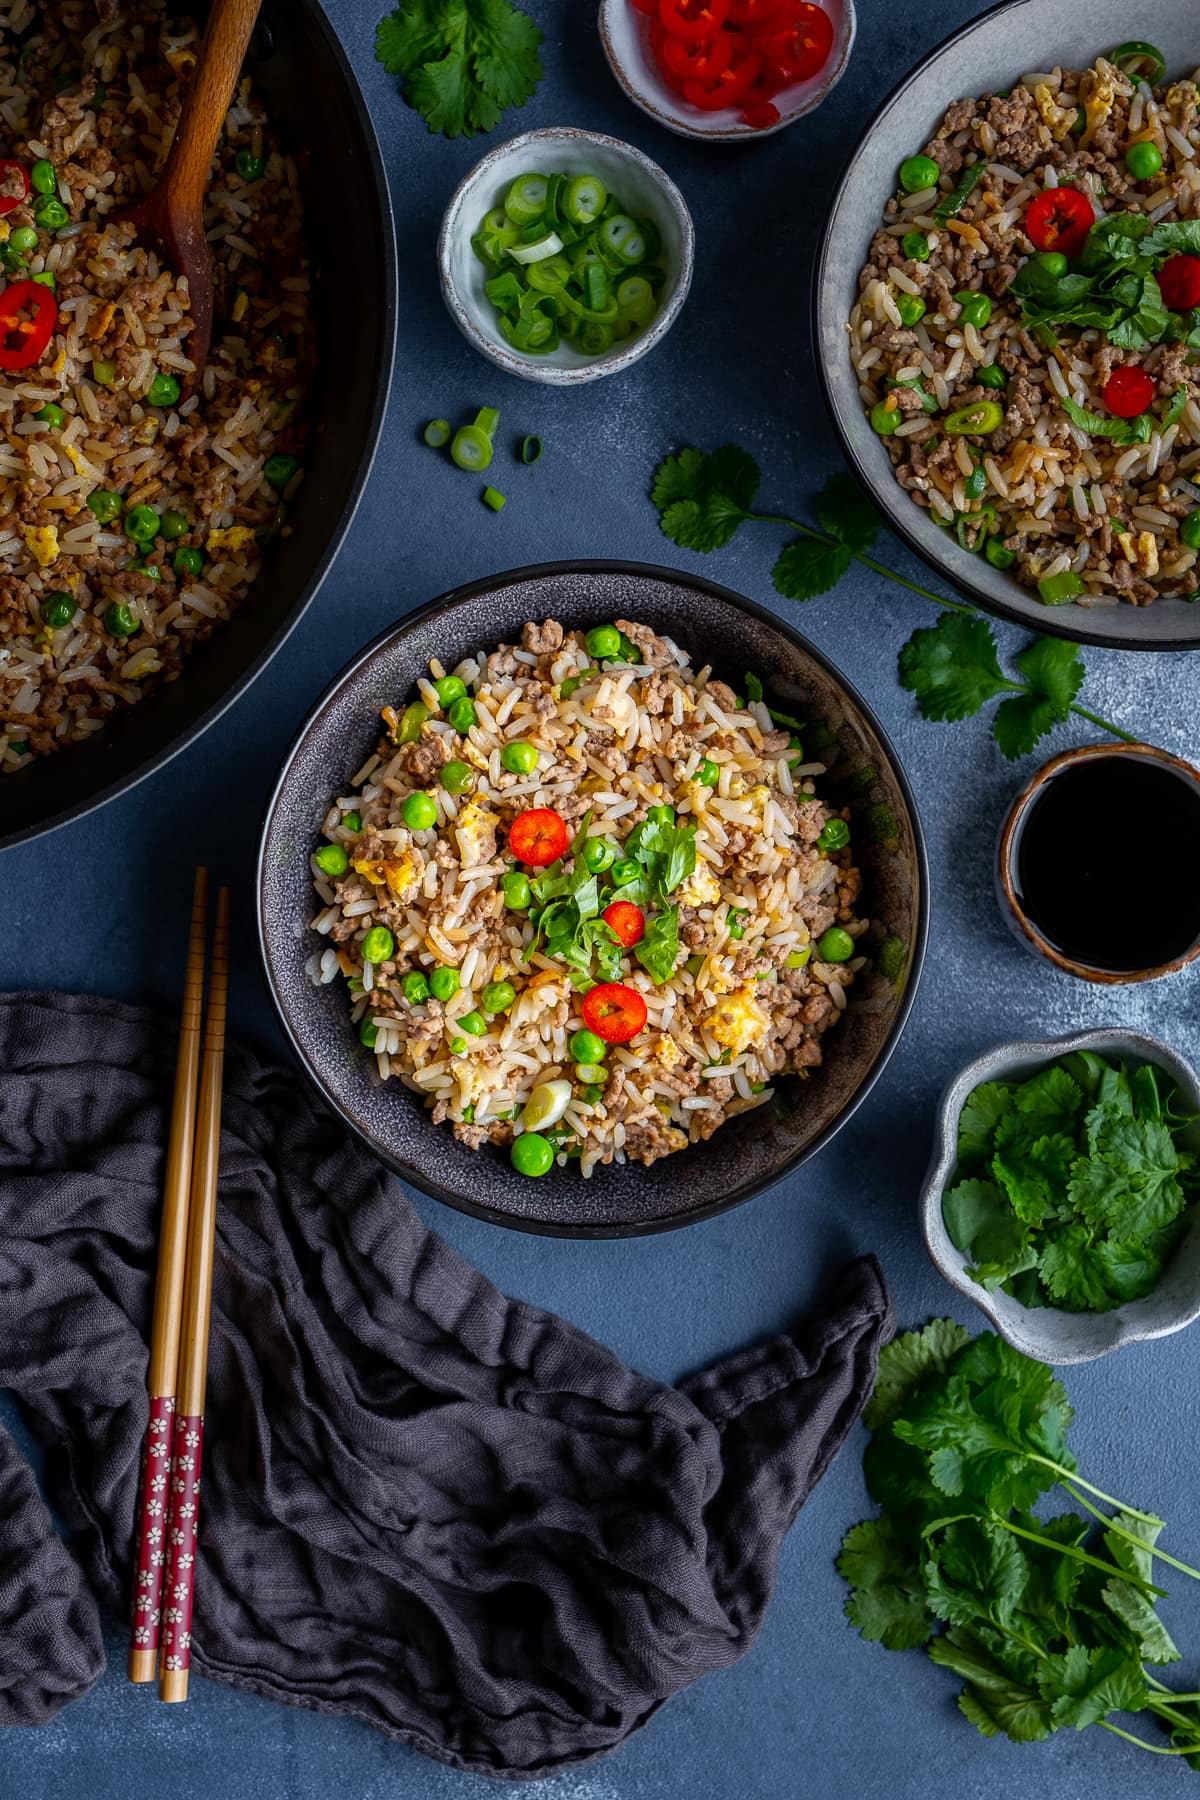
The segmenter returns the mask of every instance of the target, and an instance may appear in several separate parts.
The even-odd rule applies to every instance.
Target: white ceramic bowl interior
[[[694,229],[686,204],[674,182],[657,164],[634,147],[608,136],[570,128],[548,128],[526,133],[488,153],[459,184],[444,215],[438,248],[442,293],[452,317],[472,345],[501,368],[526,380],[572,386],[621,371],[647,353],[668,332],[689,291],[694,261]],[[526,355],[510,347],[500,332],[497,315],[485,291],[490,272],[473,251],[471,240],[487,213],[500,204],[513,180],[524,173],[557,173],[572,176],[594,172],[634,216],[651,218],[662,236],[661,263],[667,275],[655,316],[643,331],[596,357],[585,356],[566,341],[545,355]]]
[[[1132,1065],[1154,1063],[1173,1079],[1188,1109],[1200,1113],[1200,1084],[1194,1071],[1168,1046],[1137,1032],[1113,1027],[1041,1042],[1016,1042],[997,1047],[969,1063],[948,1085],[939,1104],[934,1151],[920,1200],[922,1224],[929,1253],[937,1269],[958,1292],[973,1302],[1007,1341],[1025,1354],[1052,1365],[1091,1361],[1124,1345],[1147,1341],[1176,1332],[1200,1317],[1200,1229],[1194,1218],[1151,1294],[1105,1313],[1074,1313],[1051,1308],[1026,1308],[998,1289],[989,1292],[968,1275],[969,1260],[952,1242],[943,1219],[942,1195],[951,1184],[956,1163],[959,1115],[966,1100],[980,1083],[1024,1078],[1073,1051],[1085,1050]]]
[[[706,113],[692,106],[664,80],[651,43],[651,20],[628,0],[600,0],[599,25],[602,45],[613,74],[629,99],[657,123],[680,135],[712,142],[739,142],[772,134],[797,121],[820,104],[844,73],[855,37],[856,18],[853,0],[818,0],[833,24],[833,42],[827,61],[816,74],[781,91],[772,101],[781,116],[776,123],[756,128],[745,123],[737,106]]]
[[[1010,0],[975,19],[936,49],[889,95],[855,151],[831,208],[816,276],[817,351],[827,398],[848,454],[888,524],[955,583],[989,607],[1039,632],[1130,649],[1200,647],[1200,607],[1179,599],[1159,599],[1151,606],[1083,607],[1075,603],[1049,608],[1011,576],[960,548],[897,483],[884,444],[871,429],[860,400],[849,354],[846,323],[857,292],[857,278],[893,187],[899,162],[922,147],[954,100],[1012,86],[1023,74],[1056,66],[1086,67],[1097,54],[1132,37],[1157,44],[1165,58],[1168,79],[1189,76],[1200,58],[1196,8],[1179,0],[1141,0],[1132,10],[1125,0],[1095,0],[1081,8],[1063,7],[1058,0]]]

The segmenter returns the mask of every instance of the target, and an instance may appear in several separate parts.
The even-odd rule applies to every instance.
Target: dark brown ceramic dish
[[[260,847],[257,888],[260,941],[272,994],[293,1047],[326,1099],[378,1156],[422,1191],[479,1217],[518,1228],[568,1236],[634,1235],[689,1224],[744,1201],[807,1160],[848,1120],[883,1069],[911,1008],[926,944],[928,879],[925,850],[912,795],[887,738],[862,699],[803,638],[754,603],[698,578],[637,564],[579,562],[520,570],[454,591],[410,616],[370,645],[335,681],[304,726],[284,765],[269,806]],[[375,741],[380,707],[403,700],[433,655],[450,667],[468,653],[515,639],[525,621],[556,617],[571,629],[618,616],[633,617],[668,635],[737,684],[752,669],[780,709],[822,721],[835,733],[842,754],[821,790],[854,807],[854,845],[865,880],[861,909],[904,946],[904,973],[895,985],[874,973],[855,987],[846,1016],[825,1040],[826,1062],[808,1081],[784,1083],[774,1104],[730,1121],[708,1141],[643,1169],[633,1164],[598,1171],[586,1182],[572,1166],[533,1181],[517,1174],[500,1151],[469,1152],[398,1082],[381,1083],[350,1025],[343,985],[313,986],[304,968],[316,942],[307,928],[315,909],[308,860],[332,794],[343,793]]]
[[[1121,985],[1148,981],[1179,972],[1200,956],[1200,894],[1197,898],[1197,929],[1194,941],[1183,952],[1143,967],[1117,968],[1099,965],[1067,951],[1052,941],[1033,916],[1020,887],[1020,846],[1032,811],[1056,777],[1068,772],[1133,758],[1146,759],[1181,778],[1200,795],[1200,770],[1163,750],[1149,745],[1100,744],[1071,749],[1045,763],[1014,801],[1001,829],[998,851],[997,886],[1003,912],[1022,944],[1066,973],[1097,984]],[[1153,884],[1141,883],[1141,891],[1128,899],[1130,908],[1155,905]],[[1157,846],[1166,863],[1166,878],[1172,879],[1170,845]],[[1120,868],[1114,864],[1113,881],[1119,884],[1124,879]],[[1115,819],[1113,826],[1113,844],[1120,842]]]

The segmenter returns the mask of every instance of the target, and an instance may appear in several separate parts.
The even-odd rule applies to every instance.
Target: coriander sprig
[[[914,694],[921,715],[931,720],[957,720],[976,714],[985,703],[1006,694],[993,718],[993,734],[1004,755],[1013,760],[1029,752],[1072,713],[1125,742],[1136,742],[1136,737],[1075,701],[1086,674],[1078,645],[1063,639],[1034,638],[1014,659],[1020,680],[1003,673],[992,628],[969,603],[940,595],[871,556],[880,523],[877,512],[852,478],[843,471],[829,478],[816,501],[817,526],[785,515],[753,510],[761,478],[755,459],[737,445],[726,445],[709,454],[688,447],[665,459],[656,470],[651,491],[664,534],[681,547],[708,554],[726,546],[745,522],[783,524],[801,536],[783,549],[772,570],[772,584],[783,597],[804,602],[832,589],[855,561],[947,611],[933,627],[917,631],[900,652],[901,685]]]
[[[430,131],[452,138],[493,129],[508,108],[524,106],[544,72],[539,52],[543,34],[528,14],[504,0],[404,0],[377,25],[374,55],[389,73],[400,77],[407,103],[422,115]]]

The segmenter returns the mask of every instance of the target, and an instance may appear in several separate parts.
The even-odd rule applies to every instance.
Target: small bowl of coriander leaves
[[[1013,1347],[1044,1362],[1062,1364],[1092,1360],[1121,1346],[1170,1334],[1200,1318],[1200,1233],[1195,1224],[1200,1187],[1200,1083],[1191,1068],[1166,1045],[1134,1031],[1112,1028],[1047,1041],[1004,1044],[972,1061],[950,1082],[939,1105],[934,1153],[920,1202],[927,1247],[938,1270],[957,1291],[972,1300]]]
[[[662,340],[678,316],[691,285],[695,231],[683,196],[668,175],[639,149],[610,137],[569,127],[530,131],[489,152],[458,185],[444,216],[438,243],[439,278],[447,309],[469,343],[497,366],[523,379],[572,387],[626,369]]]

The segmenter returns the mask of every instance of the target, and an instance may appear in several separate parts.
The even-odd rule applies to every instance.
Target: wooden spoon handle
[[[158,186],[176,218],[186,211],[200,218],[211,162],[221,129],[230,105],[261,6],[261,0],[213,0],[194,78]]]

